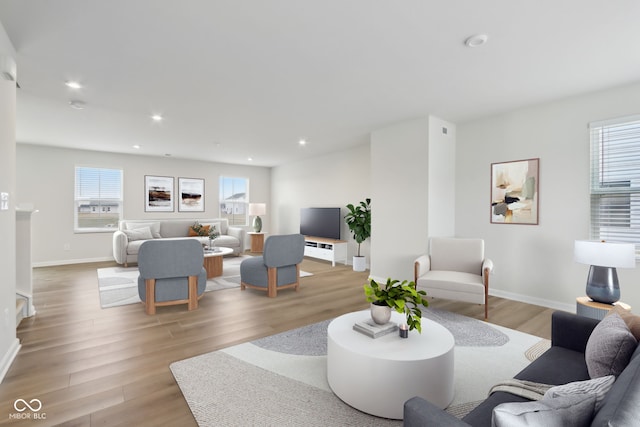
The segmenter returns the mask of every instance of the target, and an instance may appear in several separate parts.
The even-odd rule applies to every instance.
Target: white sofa
[[[211,225],[216,224],[220,235],[215,241],[215,246],[227,247],[233,249],[235,255],[239,255],[245,251],[245,232],[243,228],[229,226],[227,218],[216,218],[214,219],[171,219],[137,220],[120,220],[118,226],[118,230],[113,235],[113,255],[117,263],[122,264],[126,267],[130,262],[137,262],[139,247],[146,241],[150,239],[163,239],[190,238],[197,239],[202,243],[208,243],[208,237],[203,236],[189,237],[189,228],[197,221],[203,225]]]

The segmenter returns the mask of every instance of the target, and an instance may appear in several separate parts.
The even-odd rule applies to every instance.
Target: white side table
[[[328,325],[327,372],[328,383],[335,394],[346,403],[359,410],[376,416],[394,419],[402,419],[404,402],[415,396],[423,397],[441,408],[447,407],[454,398],[454,337],[446,328],[430,320],[422,318],[422,334],[410,330],[408,339],[401,338],[397,332],[374,339],[353,330],[354,322],[370,318],[370,310],[345,314],[335,319]],[[398,323],[405,323],[405,316],[393,311],[391,321]]]
[[[576,298],[576,314],[587,317],[600,320],[604,318],[608,312],[616,306],[618,306],[629,312],[631,311],[631,307],[627,304],[620,301],[613,304],[607,304],[596,302],[585,296]]]

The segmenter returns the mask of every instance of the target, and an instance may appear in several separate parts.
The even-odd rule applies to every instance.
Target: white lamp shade
[[[264,203],[250,203],[249,206],[249,215],[259,216],[261,215],[265,215],[266,213],[266,204]]]
[[[635,268],[635,245],[631,243],[603,242],[598,241],[576,240],[574,247],[574,261],[584,264],[604,267],[623,268]]]

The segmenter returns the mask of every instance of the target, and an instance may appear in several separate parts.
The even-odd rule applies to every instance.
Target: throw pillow
[[[189,237],[202,236],[208,236],[210,226],[208,225],[201,225],[200,232],[196,231],[192,225],[189,229],[189,233],[188,235]]]
[[[598,411],[606,394],[611,388],[615,380],[615,376],[610,375],[589,380],[572,382],[550,388],[544,395],[544,399],[556,398],[562,396],[580,394],[593,394],[596,396],[595,411]]]
[[[146,222],[142,223],[128,222],[125,225],[127,230],[131,230],[135,229],[148,227],[151,230],[152,238],[161,238],[160,229],[160,222]]]
[[[145,240],[149,240],[153,239],[151,231],[149,227],[145,227],[141,228],[137,228],[129,230],[122,230],[127,235],[128,241]]]
[[[498,404],[492,411],[492,427],[514,427],[525,426],[564,427],[569,426],[576,427],[589,426],[593,417],[595,404],[595,394],[579,394],[528,402],[513,402]]]
[[[618,314],[614,313],[600,321],[591,334],[586,345],[585,358],[589,374],[591,378],[595,378],[610,375],[618,376],[624,370],[637,346],[637,341],[631,333],[626,324]]]
[[[217,231],[217,232],[221,234],[221,226],[219,222],[216,222],[212,223],[204,223],[201,225],[209,227],[209,230],[212,230],[214,226]]]
[[[640,316],[634,315],[628,311],[617,305],[615,305],[613,309],[608,312],[607,316],[617,313],[624,320],[628,327],[630,331],[636,339],[636,340],[640,340]]]

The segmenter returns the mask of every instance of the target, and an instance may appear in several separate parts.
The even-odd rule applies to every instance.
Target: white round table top
[[[401,338],[397,330],[393,332],[375,339],[354,330],[353,326],[356,322],[371,319],[369,309],[363,311],[348,313],[333,320],[328,327],[328,336],[338,345],[353,353],[361,354],[367,357],[373,357],[388,360],[406,361],[436,358],[451,351],[455,344],[454,337],[446,328],[439,324],[423,317],[421,322],[422,334],[415,330],[410,330],[408,338]],[[391,320],[397,324],[406,323],[406,316],[393,310]]]
[[[214,251],[208,249],[204,250],[204,257],[221,256],[227,255],[233,253],[233,249],[225,247],[215,247]]]

